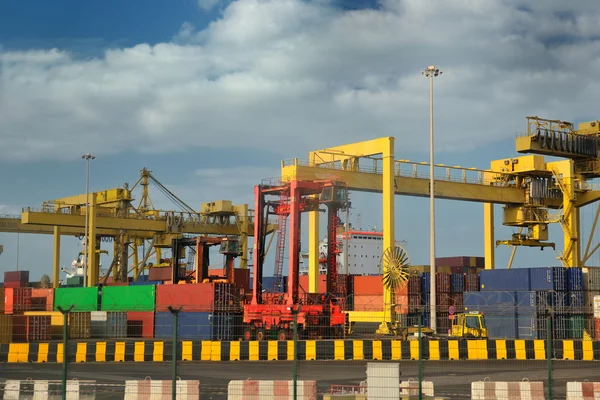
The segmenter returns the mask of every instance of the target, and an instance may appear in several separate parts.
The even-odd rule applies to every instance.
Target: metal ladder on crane
[[[278,217],[278,228],[277,249],[275,259],[274,283],[273,292],[280,292],[283,286],[283,269],[286,237],[287,221],[288,214],[280,214]],[[289,200],[286,193],[282,192],[280,196],[280,205],[286,204]]]

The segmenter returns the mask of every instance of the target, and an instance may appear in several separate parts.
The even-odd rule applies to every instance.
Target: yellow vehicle
[[[484,315],[478,311],[472,311],[465,313],[460,313],[453,316],[451,333],[450,337],[473,338],[488,338],[488,332]]]

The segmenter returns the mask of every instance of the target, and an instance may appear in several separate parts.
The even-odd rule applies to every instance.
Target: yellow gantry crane
[[[203,203],[200,211],[196,211],[172,193],[154,177],[150,171],[144,168],[141,172],[140,177],[130,190],[129,186],[90,193],[88,211],[86,194],[73,196],[45,202],[40,210],[29,208],[23,209],[20,226],[43,227],[33,229],[44,230],[51,229],[54,237],[53,283],[57,286],[59,271],[60,238],[62,234],[83,235],[87,217],[90,248],[88,260],[88,284],[92,286],[98,283],[100,242],[102,237],[110,237],[114,239],[114,258],[111,269],[115,278],[124,280],[129,272],[128,261],[132,258],[135,277],[142,271],[151,255],[156,254],[157,259],[161,259],[161,248],[171,248],[173,238],[182,238],[184,234],[207,235],[232,235],[239,236],[240,250],[242,254],[240,268],[248,268],[248,237],[253,235],[253,211],[246,205],[232,205],[231,201],[223,200]],[[148,187],[151,182],[181,209],[181,211],[165,211],[155,209],[150,199]],[[142,195],[138,206],[133,204],[132,190],[141,186]],[[139,249],[146,241],[149,242],[140,262],[139,258]],[[268,225],[268,233],[274,232],[276,225]]]
[[[598,152],[599,121],[582,123],[576,128],[570,123],[527,116],[527,133],[517,137],[516,148],[519,153],[534,153],[531,155],[492,161],[490,169],[465,168],[457,166],[434,165],[444,171],[443,177],[435,179],[435,194],[437,198],[484,203],[484,228],[486,269],[494,269],[494,248],[503,244],[514,246],[554,247],[554,243],[548,242],[548,223],[560,223],[564,233],[564,247],[557,257],[565,267],[582,266],[600,244],[591,249],[591,234],[584,256],[580,256],[580,231],[579,218],[580,208],[600,199],[600,191],[593,191],[587,180],[600,176],[600,162]],[[297,159],[281,162],[281,176],[284,181],[296,179],[305,180],[333,179],[345,182],[349,190],[383,194],[383,251],[394,248],[394,195],[429,197],[429,164],[395,159],[393,136],[309,152],[308,162]],[[316,292],[318,287],[319,263],[318,259],[319,217],[318,212],[309,212],[309,292]],[[494,241],[493,204],[503,204],[504,225],[519,227],[521,233],[513,236],[510,240]],[[384,286],[384,304],[391,305],[391,291]],[[385,306],[383,320],[391,321],[391,306]],[[545,162],[544,155],[566,158],[556,162]],[[593,232],[598,221],[599,207],[594,221]]]

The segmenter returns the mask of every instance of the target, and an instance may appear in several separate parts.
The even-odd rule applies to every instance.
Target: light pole
[[[89,192],[90,170],[90,161],[96,158],[91,153],[87,153],[82,155],[82,159],[86,160],[86,205],[85,228],[84,251],[84,266],[83,270],[84,276],[84,282],[83,286],[86,287],[88,286],[88,273],[89,243],[89,239],[88,224],[90,212],[89,207]]]
[[[426,68],[422,73],[425,77],[429,78],[430,88],[430,327],[435,333],[436,329],[436,292],[435,239],[435,218],[434,195],[434,133],[433,110],[433,79],[442,74],[438,67],[433,65]]]

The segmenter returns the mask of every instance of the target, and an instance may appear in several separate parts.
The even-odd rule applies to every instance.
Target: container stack
[[[181,308],[178,321],[178,327],[179,337],[183,339],[210,340],[235,340],[241,336],[242,320],[242,307],[240,290],[233,285],[226,283],[200,283],[196,284],[176,285],[161,285],[156,288],[156,310],[154,322],[155,330],[155,338],[171,338],[173,331],[173,325],[174,317],[167,307]]]
[[[582,272],[584,296],[584,301],[585,305],[584,312],[584,319],[586,322],[586,329],[592,337],[597,340],[600,340],[600,267],[590,267],[586,268],[582,268]],[[595,298],[597,303],[595,306]]]
[[[6,271],[4,274],[4,288],[24,288],[29,286],[29,271]]]

